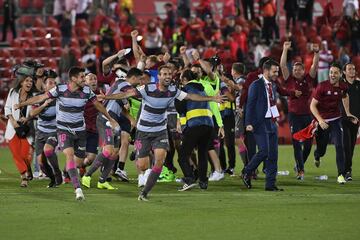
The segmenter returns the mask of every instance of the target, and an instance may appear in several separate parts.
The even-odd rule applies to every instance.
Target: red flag
[[[293,138],[296,140],[300,141],[300,142],[304,141],[308,139],[312,139],[316,131],[318,126],[318,122],[316,120],[312,120],[312,122],[305,128],[293,134]]]

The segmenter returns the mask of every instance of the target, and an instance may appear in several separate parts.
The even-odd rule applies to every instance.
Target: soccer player
[[[57,130],[59,145],[66,157],[66,169],[69,174],[75,190],[76,200],[84,200],[85,198],[81,188],[77,169],[76,168],[75,157],[78,157],[78,165],[82,164],[80,159],[85,158],[86,140],[86,136],[84,116],[84,110],[85,104],[89,101],[93,102],[98,111],[105,115],[114,129],[119,128],[118,123],[109,114],[101,103],[96,100],[96,96],[87,85],[85,87],[85,69],[78,67],[72,67],[69,71],[69,80],[68,84],[60,84],[43,94],[31,98],[16,105],[15,108],[19,108],[23,106],[39,103],[45,101],[50,98],[57,98],[57,114],[56,116]]]
[[[291,75],[289,72],[287,65],[287,55],[288,51],[291,47],[291,42],[285,41],[283,45],[283,51],[281,57],[280,65],[287,89],[293,89],[296,91],[295,96],[291,96],[288,98],[289,118],[290,127],[292,134],[304,128],[310,124],[312,120],[309,107],[313,84],[315,81],[319,59],[319,48],[318,44],[312,44],[311,47],[314,54],[313,61],[309,73],[305,74],[304,64],[298,62],[294,63]],[[312,141],[311,139],[307,140],[302,143],[297,140],[293,139],[292,140],[298,180],[304,180],[304,165],[311,151]]]
[[[221,96],[216,96],[210,97],[193,94],[188,94],[178,89],[174,86],[170,85],[172,76],[171,69],[166,65],[161,65],[158,70],[158,75],[159,83],[155,84],[150,84],[138,87],[132,91],[106,96],[104,95],[99,95],[97,99],[122,99],[134,96],[142,96],[142,104],[141,113],[137,125],[137,136],[135,145],[137,149],[138,162],[137,163],[140,168],[146,169],[147,158],[151,149],[154,151],[155,162],[144,188],[141,191],[137,200],[144,201],[148,201],[148,194],[155,184],[162,170],[163,163],[165,159],[167,151],[169,147],[169,143],[166,126],[166,110],[171,103],[176,99],[181,100],[185,99],[195,101],[214,101],[221,102],[222,98]]]
[[[91,176],[101,165],[103,168],[101,175],[97,184],[97,188],[102,189],[106,189],[111,190],[115,189],[106,180],[113,167],[114,163],[118,156],[118,153],[120,141],[120,129],[115,134],[112,130],[111,127],[107,125],[107,118],[102,114],[100,114],[97,119],[97,126],[102,144],[103,144],[102,151],[96,158],[81,181],[85,187],[90,188]],[[142,71],[136,68],[131,68],[127,74],[126,78],[118,78],[110,88],[107,94],[116,94],[122,92],[126,92],[132,90],[132,86],[136,86],[141,81],[139,80],[142,75]],[[131,119],[132,123],[134,120],[128,115],[126,109],[124,112],[124,105],[128,102],[125,100],[110,100],[105,102],[106,109],[113,118],[118,120],[122,114],[126,113],[125,116]]]
[[[325,155],[330,136],[331,135],[335,144],[336,154],[336,160],[338,173],[337,182],[343,185],[346,181],[344,177],[345,175],[344,155],[343,136],[340,107],[341,101],[343,104],[346,116],[351,119],[355,125],[359,120],[349,112],[349,97],[347,93],[348,86],[340,80],[341,76],[341,67],[335,63],[331,65],[329,73],[329,80],[323,82],[318,85],[311,101],[310,109],[313,115],[318,122],[320,127],[318,129],[316,136],[316,149],[314,153],[315,161],[316,166],[320,166],[320,158]]]
[[[59,167],[57,156],[55,152],[55,149],[58,144],[57,138],[56,113],[56,101],[53,99],[48,99],[36,108],[30,112],[30,116],[34,117],[38,116],[37,126],[37,130],[35,136],[35,149],[39,164],[43,166],[45,173],[51,180],[48,186],[49,188],[59,186],[62,182],[62,176],[61,171]],[[56,86],[55,80],[57,75],[54,71],[50,70],[45,70],[44,77],[45,75],[43,86],[41,88],[48,91]]]
[[[85,106],[84,115],[86,127],[86,137],[87,135],[86,144],[86,158],[84,159],[84,163],[83,167],[88,166],[90,166],[95,159],[97,155],[98,151],[99,139],[98,131],[96,126],[96,122],[98,111],[92,103],[88,102]],[[90,88],[95,94],[99,94],[97,83],[97,76],[92,73],[88,73],[85,77],[86,85],[90,87]],[[80,172],[81,177],[85,173],[85,169],[82,168]]]

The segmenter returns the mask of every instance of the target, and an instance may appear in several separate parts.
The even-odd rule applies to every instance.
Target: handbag
[[[19,125],[19,127],[15,128],[16,135],[20,138],[26,138],[30,130],[30,129],[29,125],[21,123],[22,122],[17,122]]]
[[[20,138],[26,138],[28,134],[30,131],[30,127],[27,123],[25,124],[19,121],[17,121],[17,122],[19,126],[20,127],[14,128],[17,136]],[[21,109],[20,111],[20,116],[23,116]]]

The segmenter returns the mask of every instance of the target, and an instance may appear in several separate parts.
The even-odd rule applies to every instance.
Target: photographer
[[[31,107],[25,107],[15,110],[14,105],[27,99],[33,96],[33,93],[35,89],[33,78],[34,73],[34,69],[21,64],[15,71],[16,80],[14,86],[10,91],[5,104],[5,116],[8,120],[5,133],[5,138],[8,142],[15,163],[21,176],[21,187],[28,187],[28,181],[32,179],[32,173],[31,169],[32,155],[33,150],[32,146],[33,140],[33,125],[29,116]]]

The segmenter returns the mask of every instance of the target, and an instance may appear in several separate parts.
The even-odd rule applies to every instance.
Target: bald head
[[[88,73],[85,77],[86,85],[90,87],[92,91],[95,91],[97,88],[97,77],[96,75],[92,73]]]

